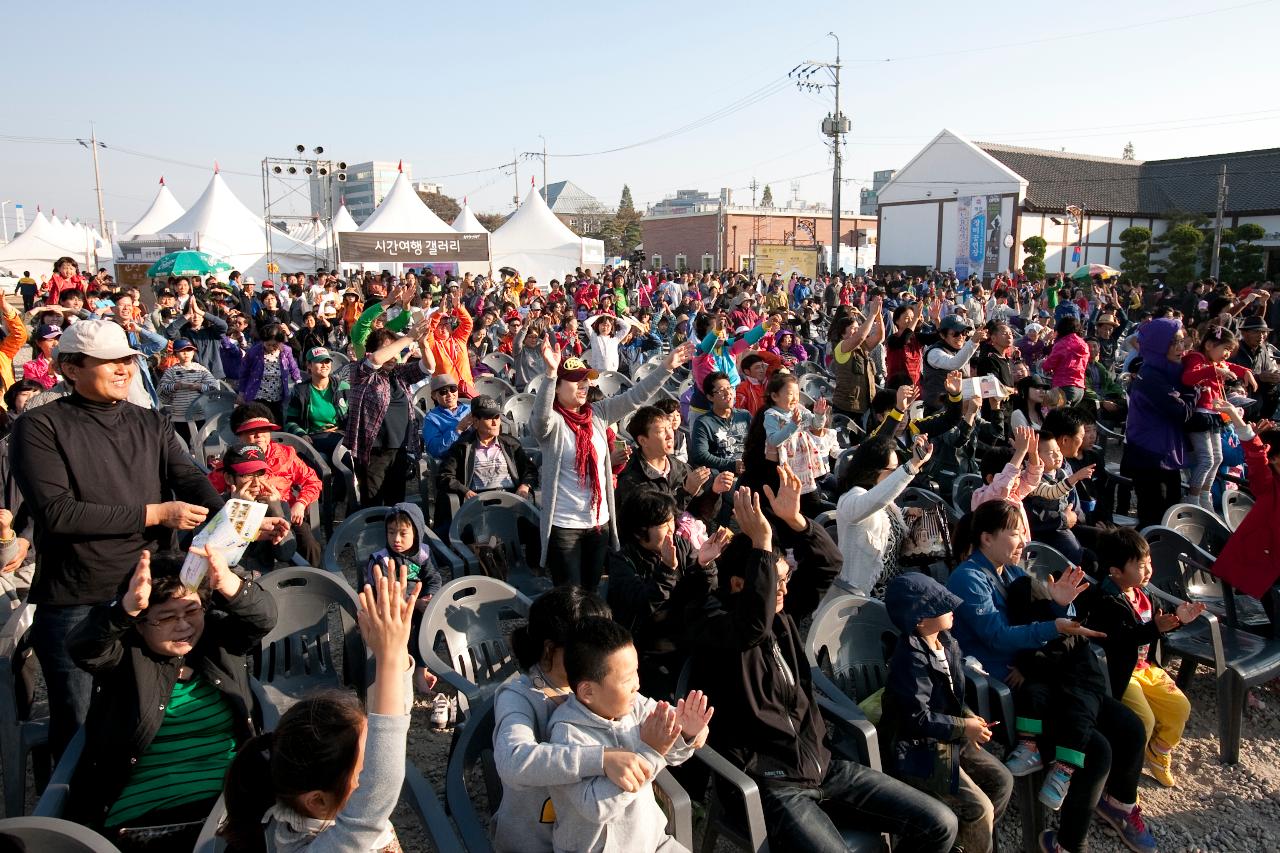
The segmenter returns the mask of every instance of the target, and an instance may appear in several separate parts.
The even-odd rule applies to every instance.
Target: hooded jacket
[[[375,584],[373,569],[385,560],[397,566],[403,564],[407,567],[408,582],[422,581],[420,599],[429,599],[439,592],[443,584],[442,577],[434,565],[429,548],[426,544],[426,524],[421,509],[417,504],[402,501],[387,510],[387,515],[400,514],[408,516],[412,523],[414,531],[414,541],[406,552],[392,552],[388,546],[373,552],[366,564],[364,574],[364,583]]]
[[[1123,472],[1157,469],[1177,470],[1186,466],[1186,440],[1184,428],[1193,411],[1191,399],[1181,383],[1182,363],[1167,360],[1167,352],[1181,326],[1180,321],[1166,318],[1149,320],[1139,331],[1139,352],[1143,360],[1141,369],[1129,387],[1129,408],[1125,433],[1126,437],[1122,467]]]
[[[885,592],[885,605],[890,618],[901,633],[890,661],[879,730],[888,772],[934,794],[954,794],[958,789],[961,751],[965,742],[964,719],[974,715],[964,705],[965,679],[959,643],[946,630],[937,634],[946,658],[941,661],[917,631],[919,622],[958,609],[961,600],[926,574],[911,572],[894,577]]]
[[[550,787],[550,793],[556,815],[552,836],[554,850],[558,853],[628,853],[635,851],[676,851],[685,849],[665,832],[666,818],[653,795],[651,782],[634,793],[624,792],[605,775],[587,777],[570,784]],[[656,700],[636,694],[629,714],[617,720],[606,719],[594,713],[574,696],[555,710],[551,717],[551,744],[625,749],[634,752],[651,764],[656,774],[667,765],[679,765],[692,755],[694,747],[679,736],[665,755],[660,755],[640,739],[640,725],[657,706]]]

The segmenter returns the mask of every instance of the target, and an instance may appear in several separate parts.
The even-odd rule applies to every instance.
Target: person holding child
[[[1187,499],[1214,513],[1212,486],[1222,461],[1221,435],[1224,429],[1223,415],[1216,408],[1218,402],[1227,399],[1223,383],[1241,379],[1250,391],[1257,391],[1257,384],[1251,369],[1228,361],[1237,346],[1235,333],[1222,325],[1211,325],[1206,329],[1197,349],[1182,354],[1182,384],[1195,390],[1195,411],[1187,426],[1187,435],[1195,455],[1195,465],[1189,474]]]

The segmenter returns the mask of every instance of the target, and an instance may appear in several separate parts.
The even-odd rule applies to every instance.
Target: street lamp
[[[0,225],[3,229],[3,243],[7,244],[9,240],[7,228],[7,221],[4,217],[4,208],[13,202],[11,200],[0,201]]]

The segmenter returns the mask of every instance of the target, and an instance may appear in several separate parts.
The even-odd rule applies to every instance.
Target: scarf
[[[566,408],[557,400],[553,407],[564,419],[569,428],[574,432],[575,442],[575,467],[578,477],[579,485],[585,487],[589,484],[591,489],[593,516],[602,502],[602,487],[599,479],[596,452],[593,441],[593,411],[590,405],[585,405],[581,410],[575,411]]]

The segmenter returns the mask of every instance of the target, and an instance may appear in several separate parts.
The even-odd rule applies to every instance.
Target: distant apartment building
[[[348,165],[346,172],[347,178],[346,182],[330,181],[332,211],[336,212],[340,204],[344,202],[350,214],[358,224],[362,224],[382,201],[401,171],[401,164],[406,178],[412,179],[412,167],[410,162],[384,161],[371,161]],[[312,215],[323,217],[326,213],[322,199],[323,191],[321,180],[313,176],[310,183]]]
[[[860,192],[860,206],[859,213],[863,216],[875,216],[878,202],[878,195],[881,189],[892,179],[897,171],[893,169],[873,172],[872,188],[863,188]]]

